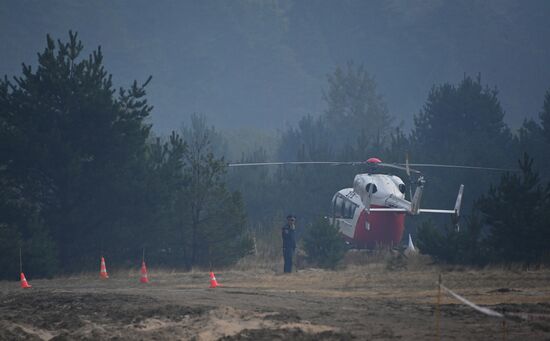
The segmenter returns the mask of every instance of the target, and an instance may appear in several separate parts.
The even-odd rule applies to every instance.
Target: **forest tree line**
[[[166,137],[155,137],[148,120],[154,108],[147,102],[145,89],[150,79],[141,84],[135,82],[127,89],[114,87],[111,75],[105,69],[100,48],[83,58],[83,46],[76,34],[70,33],[68,42],[56,41],[48,37],[44,51],[38,54],[38,67],[23,66],[21,75],[0,81],[0,262],[3,278],[13,278],[18,270],[19,249],[23,251],[24,266],[38,276],[94,269],[102,254],[118,267],[134,266],[144,250],[151,261],[161,265],[190,269],[195,266],[228,265],[251,252],[253,245],[251,234],[276,227],[285,214],[293,212],[304,226],[329,212],[329,204],[333,194],[341,188],[350,187],[354,175],[361,172],[361,167],[286,166],[274,168],[227,169],[227,138],[200,115],[193,115],[190,122]],[[503,247],[520,236],[527,239],[524,248],[505,259],[513,261],[537,261],[542,254],[525,255],[525,250],[546,248],[532,239],[548,235],[549,188],[546,184],[550,173],[550,91],[545,96],[539,121],[526,120],[518,131],[512,131],[505,123],[497,91],[482,85],[481,78],[466,77],[458,84],[433,85],[423,108],[415,116],[414,127],[406,133],[391,115],[373,77],[362,66],[350,62],[329,74],[327,87],[322,96],[326,110],[302,117],[298,124],[280,132],[275,144],[264,145],[243,154],[239,161],[359,161],[375,155],[386,162],[403,162],[407,154],[412,162],[517,168],[519,159],[524,173],[500,174],[453,170],[426,170],[427,186],[423,207],[452,206],[460,182],[466,184],[464,231],[499,230],[501,235],[493,241],[482,244]],[[454,237],[453,233],[442,234],[446,221],[410,220],[409,231],[436,229],[423,239],[425,250],[436,250]],[[503,212],[517,215],[504,222],[498,218]],[[484,239],[479,231],[475,243]],[[499,250],[505,257],[512,254]],[[524,151],[531,156],[522,158]]]
[[[483,86],[480,75],[474,78],[466,76],[457,84],[446,83],[433,86],[422,109],[414,115],[414,124],[410,132],[405,132],[388,111],[382,95],[377,92],[375,81],[362,66],[349,63],[328,75],[328,86],[323,96],[326,108],[320,115],[303,117],[298,124],[283,131],[273,159],[293,161],[362,161],[374,156],[386,162],[404,163],[407,156],[412,163],[460,165],[503,168],[511,171],[496,171],[437,168],[421,169],[426,181],[422,207],[448,209],[453,207],[460,184],[465,184],[461,221],[458,229],[447,217],[424,215],[407,218],[405,237],[410,233],[420,244],[422,251],[442,261],[469,264],[486,264],[490,262],[515,262],[531,264],[549,260],[550,221],[548,217],[550,204],[550,89],[542,101],[538,120],[526,120],[516,132],[504,122],[505,112],[500,103],[497,89]],[[279,167],[275,169],[245,169],[231,170],[229,184],[243,192],[250,221],[259,227],[268,226],[276,213],[293,212],[304,225],[314,221],[316,217],[330,215],[330,200],[336,191],[352,186],[354,175],[363,171],[362,166],[341,166],[306,165]],[[268,161],[264,150],[260,148],[241,161]],[[409,186],[405,172],[400,175]]]
[[[127,89],[114,89],[111,75],[104,69],[102,52],[99,48],[86,57],[80,56],[84,46],[71,31],[68,42],[55,41],[48,36],[46,48],[39,55],[36,69],[24,64],[22,74],[12,79],[4,78],[0,83],[0,252],[1,278],[13,278],[19,268],[19,248],[22,252],[24,268],[35,276],[48,276],[58,272],[88,271],[96,268],[99,257],[104,256],[115,266],[135,266],[144,251],[148,259],[155,263],[187,269],[197,266],[230,264],[249,252],[252,246],[251,240],[245,232],[245,214],[241,194],[227,189],[223,181],[226,165],[224,159],[213,155],[209,129],[200,117],[194,117],[189,125],[165,138],[154,137],[148,122],[152,109],[146,99],[145,88],[150,78],[142,84],[135,82]]]

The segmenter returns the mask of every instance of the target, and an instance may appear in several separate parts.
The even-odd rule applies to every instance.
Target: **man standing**
[[[295,228],[295,224],[296,218],[292,215],[287,215],[287,223],[282,229],[283,250],[284,262],[284,273],[292,273],[292,266],[293,256],[296,246]]]

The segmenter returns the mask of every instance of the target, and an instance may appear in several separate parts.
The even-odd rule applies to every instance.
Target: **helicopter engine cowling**
[[[369,205],[388,206],[387,198],[392,198],[396,201],[404,201],[404,192],[403,187],[405,186],[402,180],[398,176],[383,174],[357,174],[354,180],[354,192],[358,194],[361,198],[362,202],[368,211]],[[390,204],[389,207],[394,206]]]

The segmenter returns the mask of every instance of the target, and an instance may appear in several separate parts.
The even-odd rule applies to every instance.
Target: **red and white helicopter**
[[[421,175],[416,181],[416,188],[413,196],[411,189],[410,201],[405,199],[407,187],[401,178],[392,174],[373,173],[373,170],[384,167],[404,169],[410,177],[411,172],[421,174],[415,170],[411,170],[407,161],[406,168],[399,165],[381,163],[379,158],[370,158],[366,162],[371,170],[363,174],[356,174],[352,188],[346,188],[339,191],[334,195],[332,202],[332,222],[337,225],[346,241],[359,248],[372,248],[378,245],[398,245],[402,238],[405,226],[405,215],[417,215],[421,213],[428,213],[451,214],[454,224],[458,223],[464,185],[460,185],[454,209],[424,209],[420,207],[425,181]]]
[[[464,185],[460,185],[454,209],[425,209],[420,207],[425,182],[419,171],[410,168],[410,166],[417,167],[435,167],[492,170],[505,170],[498,168],[467,166],[431,164],[409,164],[407,159],[405,164],[395,164],[383,163],[379,158],[370,158],[366,161],[358,162],[317,162],[313,161],[244,163],[229,163],[228,167],[278,165],[297,165],[314,164],[337,165],[367,165],[367,173],[356,175],[353,184],[353,188],[345,188],[337,192],[333,197],[331,222],[337,225],[345,240],[352,245],[359,248],[372,248],[378,245],[398,245],[402,238],[405,226],[405,216],[423,213],[450,214],[454,224],[458,226],[459,217]],[[383,168],[404,170],[410,178],[413,173],[417,175],[415,192],[409,187],[409,201],[405,197],[407,187],[401,178],[395,175],[379,172]]]

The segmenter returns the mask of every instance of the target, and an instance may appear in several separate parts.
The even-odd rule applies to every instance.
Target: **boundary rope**
[[[494,317],[504,318],[505,316],[502,314],[491,309],[484,307],[479,306],[463,297],[446,287],[442,284],[436,282],[440,287],[452,296],[463,303],[480,312],[486,315]]]

